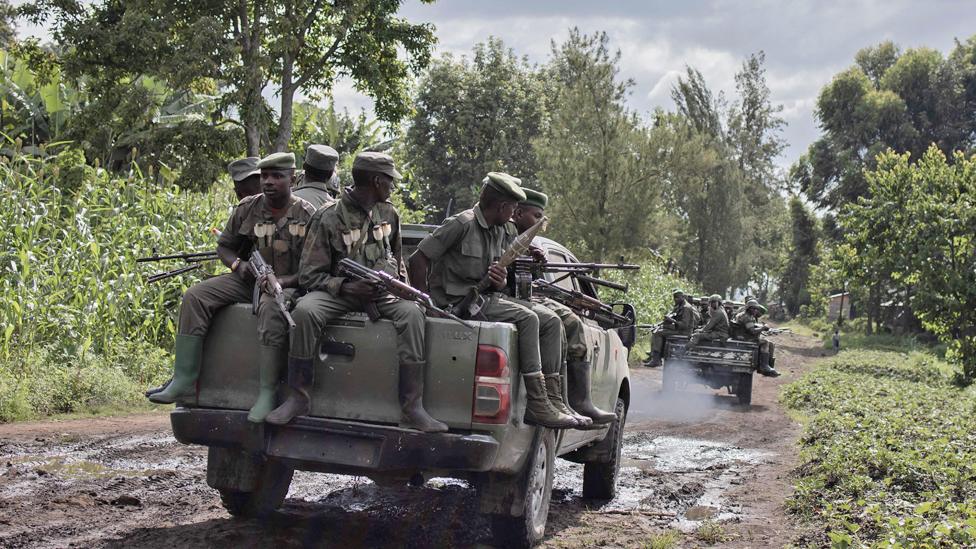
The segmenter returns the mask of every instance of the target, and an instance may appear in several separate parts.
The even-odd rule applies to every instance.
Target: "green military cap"
[[[327,145],[313,144],[308,147],[305,154],[303,166],[307,166],[324,171],[333,171],[337,163],[339,156],[337,151],[333,148]]]
[[[682,289],[678,288],[674,288],[672,291],[672,296],[684,296],[684,293]]]
[[[279,169],[283,170],[288,169],[295,169],[296,166],[294,153],[288,152],[278,152],[267,155],[257,163],[257,168],[262,169]]]
[[[716,294],[712,294],[708,299],[709,302],[715,301],[720,303],[724,300],[723,299],[720,295]]]
[[[548,196],[541,192],[529,188],[521,187],[526,197],[526,198],[518,203],[521,205],[532,206],[544,210],[548,203]]]
[[[353,164],[353,170],[361,170],[380,173],[387,175],[396,179],[402,179],[401,174],[396,170],[393,158],[389,155],[384,153],[369,151],[364,151],[356,155]]]
[[[508,174],[500,172],[489,172],[483,181],[484,184],[509,197],[519,202],[525,201],[527,197],[525,193],[518,183],[518,179]]]
[[[257,169],[258,157],[246,157],[246,158],[235,160],[228,164],[227,169],[233,181],[239,182],[250,176],[260,174],[260,170]]]

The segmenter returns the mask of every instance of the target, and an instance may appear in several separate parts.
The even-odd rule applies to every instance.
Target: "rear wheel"
[[[750,373],[740,373],[738,377],[736,389],[735,393],[739,404],[744,405],[751,405],[753,375]]]
[[[293,475],[293,470],[274,459],[266,459],[259,465],[254,485],[252,490],[242,490],[222,487],[218,489],[223,507],[233,516],[263,518],[268,516],[282,505],[287,494]],[[246,454],[241,453],[242,459],[253,459]]]
[[[524,506],[520,516],[496,514],[491,516],[491,530],[496,542],[502,547],[525,548],[532,547],[541,541],[544,535],[549,510],[553,478],[556,442],[554,432],[550,429],[545,429],[526,465],[527,471],[521,476],[519,489],[524,493]]]
[[[616,418],[610,429],[604,442],[610,446],[610,461],[588,462],[584,464],[582,495],[584,499],[610,500],[615,497],[616,488],[619,471],[622,450],[624,429],[626,418],[626,403],[622,398],[618,398],[614,410]]]

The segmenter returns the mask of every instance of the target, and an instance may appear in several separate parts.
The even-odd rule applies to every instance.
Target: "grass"
[[[952,383],[955,369],[930,353],[869,349],[848,349],[822,363],[817,369],[785,388],[782,399],[789,408],[806,418],[795,491],[788,504],[790,510],[819,531],[815,546],[928,547],[976,546],[976,464],[976,394],[973,389],[963,389]]]
[[[641,544],[642,549],[672,549],[679,546],[680,542],[683,541],[683,536],[680,532],[673,530],[668,530],[660,533],[652,534],[646,541]]]
[[[730,540],[721,524],[710,520],[706,520],[701,523],[695,532],[696,539],[708,545],[712,545],[717,543],[721,543]]]

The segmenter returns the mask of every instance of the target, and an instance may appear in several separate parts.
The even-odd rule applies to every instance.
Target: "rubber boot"
[[[759,353],[759,366],[757,371],[762,375],[769,377],[779,377],[781,374],[769,365],[770,355],[767,353]]]
[[[166,388],[148,397],[151,402],[163,404],[168,404],[184,399],[196,397],[196,384],[201,366],[204,337],[199,336],[177,335],[175,340],[174,359],[174,375],[172,380]]]
[[[563,397],[563,393],[562,376],[558,374],[545,374],[544,377],[548,396],[554,408],[560,412],[573,418],[577,423],[577,429],[582,430],[587,430],[593,427],[593,423],[591,419],[578,413],[567,405]]]
[[[604,425],[612,422],[617,418],[614,413],[603,411],[592,404],[590,393],[590,363],[586,361],[570,361],[567,367],[569,378],[569,403],[572,408],[585,416],[590,417],[595,425]]]
[[[552,405],[546,390],[544,377],[541,372],[523,374],[527,400],[524,419],[524,423],[557,429],[576,428],[577,422],[572,417],[561,413]]]
[[[660,367],[662,364],[661,352],[653,350],[649,358],[644,364],[644,366],[653,368],[654,367]]]
[[[172,377],[159,386],[152,388],[148,390],[144,393],[147,398],[152,395],[160,392],[166,389],[172,381],[173,379]]]
[[[307,415],[310,411],[310,394],[313,383],[313,359],[303,359],[288,357],[288,382],[291,389],[289,396],[280,406],[270,412],[265,418],[266,423],[277,425],[283,425],[288,423],[298,416]]]
[[[283,348],[260,345],[259,350],[259,393],[256,401],[250,410],[247,419],[254,423],[262,423],[275,406],[275,398],[281,366],[286,360],[287,350]]]
[[[401,364],[399,368],[399,400],[401,411],[400,427],[413,429],[429,433],[448,432],[448,426],[430,416],[425,409],[422,402],[424,386],[424,364]]]

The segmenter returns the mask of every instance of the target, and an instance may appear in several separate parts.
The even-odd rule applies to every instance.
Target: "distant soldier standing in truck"
[[[591,375],[588,354],[589,349],[584,336],[583,321],[568,307],[551,299],[543,298],[538,303],[557,315],[563,324],[567,341],[566,352],[567,381],[569,406],[561,401],[562,381],[559,372],[551,373],[544,373],[547,390],[554,405],[563,413],[576,416],[581,428],[594,424],[601,425],[610,423],[617,417],[613,413],[604,411],[593,405],[590,397]],[[544,217],[544,209],[548,206],[548,195],[522,186],[526,199],[519,202],[512,219],[518,233],[523,233]]]
[[[303,163],[304,174],[302,180],[292,194],[309,201],[317,210],[330,205],[337,200],[339,188],[333,180],[337,180],[335,171],[339,156],[336,150],[326,145],[314,144],[307,148]]]
[[[549,310],[544,318],[528,307],[514,301],[503,293],[507,285],[507,270],[495,263],[518,234],[509,222],[519,201],[525,200],[525,194],[511,175],[491,171],[484,180],[479,202],[473,207],[450,218],[420,243],[417,251],[409,258],[410,282],[416,289],[429,293],[439,307],[449,307],[461,301],[488,273],[494,287],[481,312],[489,321],[513,323],[518,331],[519,361],[527,396],[525,422],[553,428],[572,428],[579,425],[575,418],[559,411],[553,404],[547,392],[543,372],[559,373],[562,341],[564,337],[562,322]]]
[[[217,256],[233,272],[205,280],[189,288],[183,297],[175,346],[174,377],[166,389],[148,396],[153,403],[171,403],[193,398],[202,360],[203,343],[213,317],[220,308],[235,303],[251,301],[254,284],[267,284],[268,280],[255,280],[248,267],[247,258],[252,250],[258,250],[267,263],[272,266],[277,280],[284,289],[298,287],[297,272],[307,224],[315,211],[309,203],[291,194],[291,185],[294,179],[295,162],[293,153],[273,153],[256,164],[260,172],[262,193],[244,198],[235,209],[218,239]],[[277,369],[272,376],[271,370],[288,344],[288,330],[286,322],[275,302],[265,293],[261,298],[258,314],[258,334],[260,341],[261,392],[259,402],[273,392],[277,379]]]
[[[310,292],[300,299],[293,313],[296,324],[287,361],[290,396],[265,418],[268,423],[282,425],[310,412],[314,373],[313,366],[319,338],[327,328],[329,322],[351,311],[363,311],[372,302],[381,317],[391,320],[397,332],[397,353],[399,361],[399,401],[401,408],[401,426],[427,432],[445,432],[448,426],[432,417],[424,409],[422,401],[426,363],[424,338],[425,315],[416,304],[383,293],[380,288],[362,280],[350,280],[338,274],[338,263],[346,257],[366,267],[405,279],[401,254],[400,218],[395,208],[388,200],[400,175],[389,155],[376,152],[363,152],[356,156],[352,169],[353,187],[344,192],[338,202],[318,211],[313,218],[301,260],[299,275],[301,287]]]
[[[665,338],[669,336],[690,336],[699,323],[699,313],[692,304],[688,303],[682,290],[675,288],[672,293],[674,305],[671,311],[667,314],[659,327],[652,332],[651,353],[647,367],[657,367],[661,365]]]

